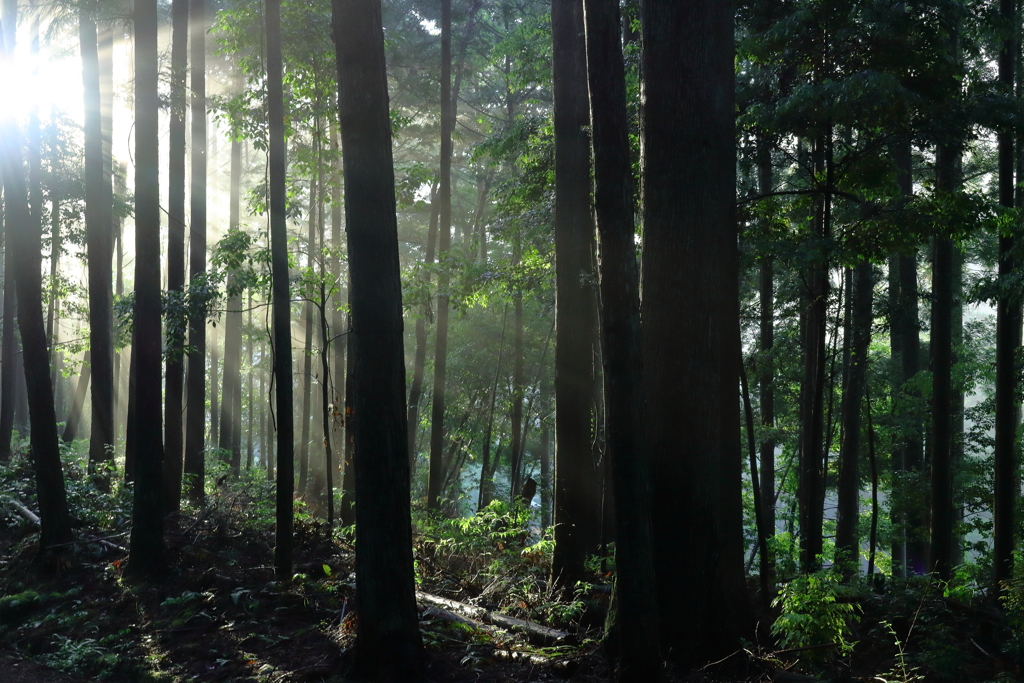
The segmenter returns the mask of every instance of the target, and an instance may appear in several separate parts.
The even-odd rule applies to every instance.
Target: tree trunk
[[[345,442],[343,455],[344,463],[342,486],[342,496],[339,517],[342,526],[348,527],[355,524],[355,498],[356,494],[355,483],[354,442],[351,417],[354,409],[353,381],[354,359],[354,339],[350,314],[348,320],[348,328],[346,338],[347,349],[346,360],[346,382],[344,386],[344,412],[346,417]],[[351,284],[350,282],[348,300],[351,311]]]
[[[304,349],[301,374],[303,390],[300,415],[301,427],[301,435],[299,443],[299,464],[300,468],[298,489],[301,496],[307,492],[309,466],[312,386],[313,382],[312,366],[314,323],[313,302],[308,300],[303,303],[304,335]],[[314,254],[317,250],[316,227],[317,184],[315,177],[311,179],[307,251],[307,268],[311,273],[315,273],[315,265]]]
[[[210,362],[210,447],[219,447],[221,430],[220,416],[220,407],[222,398],[220,394],[220,382],[219,378],[220,358],[219,349],[217,343],[218,330],[215,326],[211,334],[209,334]]]
[[[247,324],[248,336],[247,342],[248,366],[247,389],[248,404],[247,409],[247,442],[246,469],[251,470],[254,466],[254,433],[253,429],[254,419],[254,414],[257,398],[254,394],[254,348],[255,335],[253,325],[253,294],[250,288],[248,300],[248,320]]]
[[[357,668],[380,680],[412,680],[417,674],[422,647],[417,625],[411,534],[401,292],[389,108],[380,2],[376,0],[335,0],[333,23],[338,65],[339,103],[344,164],[346,220],[350,261],[352,317],[355,336],[354,398],[352,417],[355,436],[357,544],[360,550],[356,560],[357,594],[359,605]],[[442,209],[442,231],[446,224]]]
[[[331,298],[331,329],[333,333],[333,366],[331,376],[332,401],[336,411],[342,414],[341,438],[335,442],[342,444],[341,453],[344,453],[345,436],[344,417],[344,400],[346,373],[346,361],[347,335],[343,332],[341,258],[343,246],[342,237],[341,168],[337,125],[332,116],[331,133],[332,156],[331,167],[331,244],[333,248],[331,256],[331,272],[334,285]],[[336,471],[340,474],[340,463]]]
[[[760,330],[759,347],[761,355],[759,378],[759,398],[762,428],[769,431],[775,429],[775,406],[774,383],[775,372],[774,351],[774,257],[768,253],[761,259],[759,290],[760,312]],[[762,499],[763,522],[767,534],[774,536],[776,527],[775,464],[776,442],[773,433],[762,440],[760,446],[760,491]],[[758,189],[760,194],[765,195],[773,191],[774,183],[770,143],[762,139],[758,163]],[[770,552],[761,556],[760,572],[766,577],[769,585],[774,585],[774,555]]]
[[[521,487],[522,475],[522,464],[524,449],[523,426],[524,371],[523,326],[523,309],[522,292],[517,289],[513,294],[513,380],[511,402],[511,427],[512,431],[511,448],[511,466],[509,500],[513,502]],[[521,253],[520,236],[514,238],[514,264],[518,265]]]
[[[563,589],[570,591],[584,575],[584,561],[600,544],[600,490],[597,470],[591,449],[594,412],[591,399],[594,376],[592,339],[587,331],[595,329],[595,294],[592,283],[593,265],[593,223],[590,205],[590,154],[588,133],[589,120],[583,14],[581,4],[572,0],[552,0],[552,11],[555,161],[556,342],[555,375],[555,545],[551,574]]]
[[[836,539],[837,558],[845,557],[848,566],[847,575],[854,575],[859,571],[860,551],[860,540],[858,535],[860,486],[861,417],[863,412],[863,400],[871,332],[874,281],[872,263],[865,261],[856,266],[854,277],[854,298],[851,327],[851,361],[848,380],[843,399],[843,440],[841,446],[839,470]]]
[[[615,626],[618,638],[619,681],[657,681],[663,668],[659,650],[650,501],[650,465],[644,443],[643,421],[644,403],[640,318],[639,278],[636,260],[632,176],[624,68],[621,46],[618,0],[585,0],[587,58],[594,157],[595,205],[600,245],[600,308],[605,410],[606,457],[610,457],[615,501],[616,575],[616,597]],[[521,344],[521,327],[517,328],[517,341]]]
[[[71,542],[72,534],[61,463],[42,304],[41,249],[41,228],[38,212],[34,218],[30,211],[21,152],[22,143],[13,122],[0,123],[0,175],[3,181],[6,246],[12,261],[11,267],[18,303],[18,325],[23,343],[23,362],[30,414],[30,438],[40,514],[40,552],[44,553],[56,546]],[[3,9],[4,26],[16,22],[16,8],[5,2]],[[4,49],[0,54],[0,64],[7,62],[6,55],[14,49],[13,36],[4,35]]]
[[[410,472],[412,477],[415,473],[416,457],[416,439],[419,423],[419,406],[421,401],[424,376],[427,337],[426,322],[433,317],[429,300],[423,304],[421,315],[416,319],[415,335],[416,343],[413,364],[413,377],[410,389],[408,410],[409,448]],[[433,264],[439,216],[439,200],[437,196],[436,182],[431,188],[431,215],[429,220],[427,241],[424,259],[424,264],[429,267]]]
[[[708,0],[680,3],[669,0],[651,0],[641,7],[644,50],[641,57],[645,83],[645,108],[642,126],[644,195],[643,296],[644,366],[655,370],[645,375],[647,446],[654,459],[652,498],[661,643],[666,652],[673,651],[684,661],[701,661],[734,651],[741,637],[750,635],[753,626],[743,573],[743,539],[740,422],[737,388],[740,345],[735,198],[733,3]]]
[[[2,347],[0,347],[0,367],[2,371],[0,378],[0,462],[8,462],[12,456],[11,445],[14,427],[15,409],[16,375],[23,372],[22,360],[17,351],[17,340],[16,323],[17,307],[14,271],[14,259],[9,237],[5,240],[4,253],[4,293],[3,298]],[[4,217],[5,237],[7,237],[11,223],[9,217],[5,212]],[[64,441],[73,440],[74,430],[71,430],[71,438]],[[72,423],[69,416],[68,424]],[[69,433],[65,427],[65,434]]]
[[[135,0],[134,14],[135,42],[135,127],[136,259],[133,357],[137,368],[136,408],[137,418],[136,432],[138,453],[135,470],[133,518],[127,571],[134,576],[153,578],[164,568],[163,518],[161,389],[160,385],[161,363],[160,201],[159,197],[157,8],[155,0]]]
[[[443,267],[439,276],[437,296],[437,323],[435,347],[433,395],[432,405],[427,504],[428,511],[436,511],[439,506],[439,498],[442,494],[445,402],[445,390],[448,336],[449,308],[449,276]],[[439,179],[439,228],[438,259],[443,263],[451,242],[451,209],[452,177],[451,173],[452,139],[456,109],[456,103],[452,101],[451,84],[451,0],[441,0],[441,93],[440,97],[441,117],[440,166]]]
[[[224,359],[222,368],[223,380],[223,391],[220,400],[220,432],[218,445],[223,451],[227,451],[232,474],[237,477],[240,471],[241,454],[237,447],[240,425],[240,416],[236,411],[236,404],[240,398],[241,386],[240,378],[242,317],[241,309],[242,303],[241,292],[229,296],[225,321],[225,334]],[[234,289],[238,287],[234,277],[229,275],[228,289]]]
[[[1016,475],[1017,464],[1015,455],[1020,408],[1016,360],[1021,344],[1021,298],[1019,293],[1006,291],[997,299],[994,479],[994,541],[993,556],[994,578],[996,582],[1008,580],[1013,576],[1014,537],[1016,525],[1014,507],[1019,491],[1019,479]],[[1014,207],[1014,132],[1010,126],[998,133],[999,204],[1008,208]],[[998,78],[1004,92],[1012,93],[1018,45],[1014,27],[1014,34],[1003,41],[998,61]],[[1012,278],[1017,269],[1016,236],[1000,234],[998,271],[1001,282]],[[1000,18],[1009,26],[1015,20],[1016,0],[999,0]]]
[[[273,310],[273,345],[277,411],[276,543],[274,561],[278,578],[289,579],[292,572],[293,540],[294,437],[291,333],[287,238],[286,194],[286,156],[282,72],[280,0],[265,0],[269,142],[269,180]]]
[[[190,0],[191,18],[191,159],[190,272],[191,285],[196,285],[206,272],[206,190],[207,162],[205,74],[205,51],[206,17],[205,0]],[[185,435],[184,473],[189,476],[189,500],[198,505],[204,500],[205,476],[206,378],[206,306],[189,317],[189,346],[186,397],[187,405]]]
[[[188,12],[188,0],[173,0],[172,8],[171,85],[168,180],[168,213],[167,284],[169,293],[185,294],[185,124]],[[168,330],[168,344],[165,380],[165,490],[166,512],[177,512],[180,507],[183,464],[183,430],[182,426],[184,379],[184,321],[178,322],[169,316],[167,320]]]
[[[75,440],[87,389],[91,379],[91,353],[87,350],[84,355],[78,381],[76,385],[76,389],[61,438],[64,443],[70,443]],[[13,409],[12,408],[11,418],[13,424]]]
[[[109,220],[111,213],[103,204],[110,199],[110,187],[104,187],[103,142],[100,99],[99,66],[96,23],[80,9],[79,30],[85,99],[85,217],[87,238],[90,342],[92,365],[89,471],[100,490],[109,490],[108,462],[112,461],[114,437],[113,428],[113,365],[112,324],[112,226]]]

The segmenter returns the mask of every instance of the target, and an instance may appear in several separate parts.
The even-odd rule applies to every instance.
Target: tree
[[[205,49],[206,17],[205,0],[191,0],[191,137],[190,283],[192,291],[203,286],[206,269],[206,216],[207,148],[205,72]],[[204,496],[205,472],[206,347],[206,305],[198,305],[189,315],[189,340],[187,402],[188,408],[186,417],[184,471],[190,478],[189,498],[194,502],[201,502]]]
[[[137,450],[132,527],[127,571],[135,577],[153,578],[162,570],[164,561],[163,522],[164,508],[161,382],[161,304],[159,166],[157,6],[155,0],[136,0],[134,8],[135,54],[135,181],[136,261],[133,358],[137,365],[136,412],[136,430]]]
[[[188,0],[174,0],[172,4],[171,97],[169,132],[167,285],[169,297],[178,297],[183,304],[185,292],[185,133],[188,11]],[[185,322],[173,316],[168,316],[168,346],[165,377],[165,475],[167,512],[176,512],[180,506],[183,463],[183,447],[182,426],[184,379],[184,346]]]
[[[651,523],[649,467],[643,429],[644,404],[638,267],[636,262],[633,195],[624,67],[620,41],[620,18],[617,0],[585,0],[587,64],[594,155],[595,205],[600,251],[600,283],[602,358],[604,365],[605,429],[608,455],[611,459],[615,499],[616,579],[616,622],[620,681],[655,681],[660,677],[661,665],[658,639]]]
[[[10,255],[18,305],[18,326],[22,337],[24,374],[28,396],[30,420],[30,442],[36,479],[41,533],[39,541],[40,556],[72,540],[71,522],[68,510],[61,463],[42,304],[41,251],[41,226],[38,221],[39,213],[32,217],[21,151],[23,146],[14,121],[0,122],[0,171],[4,192],[4,221],[6,248]],[[3,15],[4,29],[0,46],[0,63],[5,63],[13,48],[13,25],[16,21],[16,9],[5,3]]]
[[[739,407],[737,399],[738,363],[740,359],[734,181],[733,6],[732,2],[648,0],[641,8],[645,104],[642,125],[643,227],[643,367],[658,369],[645,374],[647,446],[654,459],[652,499],[655,541],[655,559],[662,648],[690,661],[729,652],[752,625],[743,577]]]
[[[358,666],[378,680],[413,680],[417,675],[421,648],[415,599],[410,512],[401,295],[391,130],[380,1],[376,0],[333,0],[333,26],[336,49],[351,288],[352,326],[350,334],[354,334],[353,421],[356,477],[357,593],[360,609],[357,637]]]
[[[588,332],[595,327],[596,307],[592,285],[593,225],[590,206],[590,151],[586,127],[590,124],[587,96],[585,30],[581,3],[576,0],[553,0],[551,18],[553,50],[555,202],[556,333],[555,352],[555,430],[556,450],[555,493],[555,546],[551,573],[563,588],[571,590],[583,575],[584,560],[597,549],[600,538],[599,522],[600,496],[596,467],[592,453],[592,390],[594,379],[592,339]]]

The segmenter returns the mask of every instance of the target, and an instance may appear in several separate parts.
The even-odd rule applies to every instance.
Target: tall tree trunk
[[[331,255],[331,274],[334,285],[331,297],[331,322],[333,353],[331,378],[332,402],[336,405],[335,410],[341,413],[344,419],[344,395],[345,391],[347,335],[343,331],[341,257],[343,247],[342,234],[341,171],[338,134],[336,121],[332,116],[331,133],[332,154],[331,159],[331,242],[333,249]],[[342,425],[342,438],[335,442],[343,444],[340,452],[344,453],[345,429]],[[340,463],[336,471],[340,474]]]
[[[62,442],[69,443],[75,440],[85,399],[85,395],[91,378],[91,352],[87,350],[84,355],[75,392],[62,435]],[[11,419],[13,425],[13,410],[12,408]]]
[[[410,389],[408,410],[409,454],[411,476],[415,475],[416,457],[416,439],[419,423],[419,407],[422,397],[427,339],[426,322],[433,317],[430,301],[423,303],[421,315],[416,319],[415,335],[416,343],[413,364],[413,376]],[[439,217],[439,201],[436,182],[431,188],[431,213],[428,225],[428,233],[424,259],[424,264],[428,267],[433,264]]]
[[[769,431],[770,435],[762,440],[760,446],[760,491],[762,499],[763,522],[767,533],[774,536],[776,527],[775,466],[776,439],[770,433],[775,428],[774,361],[774,257],[770,254],[763,256],[760,265],[759,299],[760,303],[760,330],[759,345],[761,356],[759,379],[759,398],[762,428]],[[762,138],[758,161],[758,192],[765,196],[774,190],[774,183],[770,143]],[[773,585],[774,563],[773,552],[761,556],[760,572],[766,577],[769,585]]]
[[[206,17],[205,0],[190,0],[191,18],[191,203],[189,238],[190,244],[190,278],[193,284],[205,276],[207,236],[206,214],[207,146],[205,78],[205,51]],[[200,503],[204,500],[205,477],[206,378],[206,306],[189,316],[189,345],[186,396],[187,405],[185,435],[184,473],[189,476],[189,499],[194,503]]]
[[[435,347],[433,395],[432,405],[427,504],[428,510],[437,511],[442,492],[443,470],[446,365],[447,361],[449,311],[449,276],[443,267],[439,276],[437,298],[437,323]],[[439,179],[439,234],[438,253],[439,261],[443,262],[451,244],[451,205],[452,183],[451,165],[452,151],[452,134],[455,122],[456,104],[452,99],[451,86],[451,0],[441,0],[441,93],[440,97],[441,117],[440,166]]]
[[[236,404],[240,398],[241,387],[240,376],[241,353],[242,301],[240,291],[229,295],[225,320],[225,334],[224,357],[222,369],[223,379],[223,391],[220,400],[220,421],[219,448],[230,453],[229,462],[233,476],[238,476],[241,462],[241,454],[237,447],[237,440],[239,435],[240,417],[236,411]],[[235,277],[229,277],[229,289],[237,289],[238,285]]]
[[[860,552],[860,540],[858,535],[860,486],[861,417],[863,412],[863,400],[871,332],[874,281],[872,264],[866,260],[856,267],[854,275],[854,298],[851,327],[851,363],[843,401],[843,440],[841,446],[839,470],[836,545],[837,557],[844,557],[849,566],[848,574],[853,575],[859,570]]]
[[[738,262],[735,222],[733,3],[709,0],[681,3],[670,0],[650,0],[641,6],[645,108],[642,126],[644,195],[643,294],[644,366],[656,370],[645,374],[648,447],[654,459],[653,494],[655,557],[662,647],[694,662],[732,651],[753,626],[743,574],[743,536],[739,406],[736,396],[740,354]]]
[[[655,681],[660,678],[662,666],[659,650],[650,501],[650,465],[644,443],[643,421],[644,403],[638,267],[636,261],[632,176],[623,56],[621,51],[619,6],[617,0],[585,0],[587,57],[594,158],[595,206],[600,244],[600,274],[601,332],[605,407],[606,457],[610,457],[615,500],[616,578],[616,620],[619,666],[618,681]],[[516,339],[521,344],[521,326]]]
[[[220,447],[221,421],[220,405],[223,398],[220,394],[220,382],[219,378],[220,360],[219,348],[217,344],[218,329],[214,327],[212,334],[208,334],[210,351],[210,441],[211,447]]]
[[[361,551],[356,559],[357,595],[361,608],[358,629],[358,667],[377,680],[410,680],[417,676],[422,648],[417,623],[411,533],[401,293],[390,122],[381,10],[379,0],[334,0],[333,28],[337,53],[340,116],[343,152],[355,350],[353,424],[355,435],[357,544]]]
[[[112,226],[109,220],[112,213],[103,204],[110,199],[110,188],[104,186],[103,140],[101,115],[97,29],[95,21],[80,9],[79,30],[85,100],[85,218],[89,259],[88,267],[90,344],[92,364],[89,471],[100,490],[109,490],[109,474],[106,463],[112,461],[114,440],[113,425],[113,365],[112,324]]]
[[[512,435],[511,444],[510,501],[514,501],[516,496],[520,493],[522,474],[522,464],[524,448],[523,428],[524,370],[524,349],[523,308],[522,291],[517,289],[513,293],[513,380],[511,402],[511,421]],[[514,239],[514,265],[518,265],[521,255],[521,238],[518,234]]]
[[[73,539],[61,465],[42,304],[41,249],[41,226],[38,212],[34,217],[30,210],[21,151],[22,143],[13,122],[0,123],[0,176],[3,182],[6,247],[12,260],[12,271],[18,304],[18,325],[23,341],[23,361],[30,413],[30,438],[40,514],[40,552],[44,553]],[[16,24],[16,9],[9,0],[3,6],[4,40],[0,50],[0,64],[12,68],[7,62],[7,54],[12,54],[14,46],[13,34],[7,35],[8,27]]]
[[[354,409],[353,378],[355,345],[351,317],[351,313],[348,318],[348,323],[346,339],[347,348],[346,361],[346,382],[344,386],[344,411],[346,418],[345,438],[343,454],[344,463],[342,485],[342,496],[339,514],[339,518],[341,525],[346,527],[354,525],[356,521],[355,498],[356,494],[355,481],[354,444],[353,422],[350,420]],[[349,306],[351,311],[351,282],[348,297]],[[351,277],[351,266],[349,270]]]
[[[250,288],[248,299],[248,319],[247,323],[248,337],[246,346],[248,358],[247,395],[248,399],[247,411],[247,440],[246,469],[251,470],[254,466],[254,434],[253,430],[254,414],[257,399],[254,395],[254,348],[255,335],[253,325],[253,294]]]
[[[173,0],[172,7],[171,84],[168,179],[168,215],[167,284],[170,295],[184,296],[185,287],[185,131],[188,12],[188,0]],[[184,444],[182,423],[184,391],[184,346],[185,322],[169,316],[167,321],[168,331],[168,345],[165,376],[165,491],[166,511],[171,514],[180,508]]]
[[[134,12],[135,44],[135,128],[136,260],[133,358],[137,367],[136,411],[138,456],[136,461],[133,515],[128,564],[128,571],[136,577],[153,577],[163,569],[163,515],[161,385],[160,203],[159,198],[157,9],[155,0],[135,0]]]
[[[12,456],[11,443],[14,429],[16,380],[17,374],[23,372],[22,360],[17,351],[17,334],[16,327],[17,305],[14,271],[14,255],[11,250],[9,237],[11,222],[9,215],[5,212],[4,217],[5,238],[4,253],[4,280],[2,333],[3,337],[0,348],[0,367],[2,371],[0,378],[0,462],[8,462]],[[65,441],[73,439],[74,430],[71,430],[71,438]]]
[[[59,350],[60,336],[60,317],[59,286],[58,282],[60,257],[63,249],[60,215],[60,202],[58,190],[55,184],[50,187],[51,203],[51,227],[50,282],[50,289],[47,316],[47,332],[51,362],[51,374],[55,397],[55,413],[59,416],[64,414],[64,400],[63,391],[64,379],[62,375],[63,363],[63,352]]]
[[[490,392],[490,402],[488,416],[483,439],[480,482],[479,486],[477,510],[481,510],[490,504],[493,498],[493,486],[492,473],[494,468],[491,462],[491,452],[495,407],[503,353],[508,309],[506,304],[502,322],[502,331],[499,343],[499,352],[495,370],[494,380]],[[497,453],[493,460],[497,462]]]
[[[276,542],[274,560],[277,575],[282,579],[291,577],[293,548],[294,432],[290,304],[287,240],[286,191],[286,156],[282,72],[280,0],[265,0],[269,142],[269,181],[273,310],[273,344],[277,413]]]
[[[125,453],[125,466],[124,477],[125,481],[133,481],[135,477],[135,468],[137,452],[137,433],[138,420],[137,401],[138,379],[138,358],[136,353],[137,329],[133,326],[131,341],[132,352],[129,363],[129,377],[128,406],[126,418]]]
[[[1022,311],[1020,294],[1006,290],[997,300],[994,478],[994,540],[993,557],[994,579],[998,582],[1010,579],[1013,573],[1014,536],[1016,527],[1014,507],[1019,491],[1019,479],[1016,475],[1017,466],[1016,447],[1020,408],[1016,360],[1021,344]],[[1010,126],[998,133],[999,204],[1010,209],[1014,206],[1014,132]],[[1016,25],[1012,35],[1003,41],[998,60],[998,78],[1004,92],[1012,94],[1018,46]],[[1015,235],[999,235],[999,280],[1006,281],[1016,273],[1018,263],[1014,254],[1017,240]],[[1008,27],[1015,21],[1016,0],[999,0],[1000,17]]]
[[[299,464],[300,468],[298,489],[301,496],[306,493],[309,480],[310,431],[312,414],[311,403],[313,378],[312,367],[314,324],[313,302],[308,300],[303,303],[304,337],[304,348],[301,373],[303,390],[300,415],[301,427],[301,435],[299,443]],[[317,197],[317,183],[315,176],[311,178],[310,189],[309,221],[307,243],[307,268],[311,273],[315,273],[315,253],[317,249],[316,225]]]
[[[547,423],[543,421],[541,435],[540,458],[541,478],[540,483],[541,525],[544,529],[551,526],[552,503],[551,498],[551,468],[550,445],[550,429]]]
[[[590,148],[587,130],[589,123],[583,12],[581,4],[573,0],[552,0],[552,16],[555,158],[556,344],[555,373],[555,546],[552,564],[552,576],[564,590],[571,590],[584,574],[584,561],[600,544],[600,490],[597,471],[591,449],[594,412],[591,399],[594,376],[592,339],[587,332],[595,328],[595,293],[592,285],[594,228],[590,205]]]
[[[326,497],[329,527],[333,528],[334,518],[334,470],[331,422],[330,397],[331,377],[329,362],[329,352],[330,328],[328,327],[326,311],[327,303],[327,291],[323,278],[321,278],[320,289],[320,295],[321,305],[317,307],[320,317],[319,324],[322,344],[320,353],[321,367],[321,410],[323,442],[325,454]]]

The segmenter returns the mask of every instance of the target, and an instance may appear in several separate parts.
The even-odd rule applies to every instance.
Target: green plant
[[[860,619],[857,615],[858,607],[854,604],[839,600],[844,589],[839,574],[830,570],[824,570],[797,577],[784,586],[772,604],[782,611],[772,626],[772,634],[778,637],[780,646],[787,649],[804,648],[822,645],[835,645],[842,654],[850,653],[855,645],[848,640],[852,634],[851,626]],[[828,657],[832,650],[807,650],[807,658],[821,660]]]
[[[901,641],[891,623],[887,621],[882,621],[881,624],[890,634],[893,638],[897,649],[897,654],[894,668],[881,676],[885,681],[904,683],[913,683],[924,679],[924,675],[920,674],[918,668],[907,664],[905,642]],[[908,641],[910,635],[908,632]]]

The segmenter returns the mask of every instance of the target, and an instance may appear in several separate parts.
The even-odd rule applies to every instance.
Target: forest
[[[1021,464],[1024,361],[1024,9],[1007,0],[0,0],[0,169],[3,272],[0,323],[0,681],[279,682],[299,681],[747,681],[751,683],[956,683],[1024,681],[1024,525]]]

